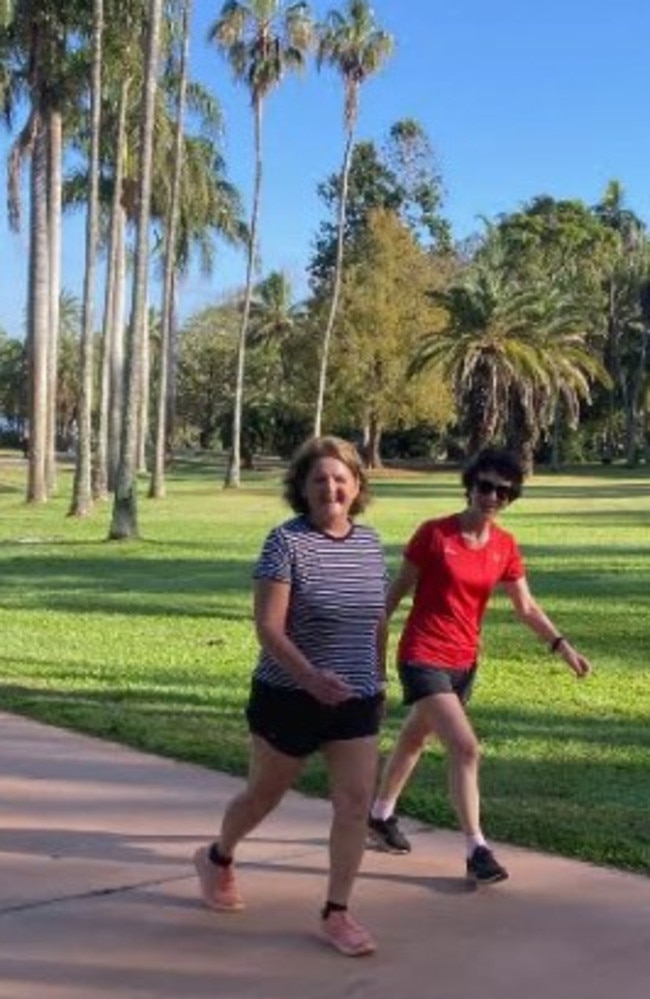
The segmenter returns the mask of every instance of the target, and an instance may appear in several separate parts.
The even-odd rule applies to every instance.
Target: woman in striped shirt
[[[204,902],[213,909],[230,912],[244,907],[234,876],[233,859],[236,845],[274,809],[297,778],[308,755],[321,750],[328,770],[331,792],[330,868],[326,900],[321,916],[321,930],[328,943],[350,957],[374,952],[373,937],[348,913],[348,903],[364,850],[366,820],[376,774],[377,736],[382,714],[384,673],[386,568],[380,542],[373,529],[355,523],[353,518],[364,509],[369,498],[367,478],[355,447],[337,437],[323,437],[310,440],[297,451],[285,479],[285,498],[297,515],[269,532],[255,570],[255,622],[261,650],[253,678],[247,712],[253,750],[247,788],[228,804],[217,841],[196,851],[195,861]]]

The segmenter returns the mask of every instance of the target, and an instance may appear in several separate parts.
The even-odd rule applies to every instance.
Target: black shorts
[[[398,671],[403,693],[403,703],[408,706],[427,696],[443,693],[455,693],[462,704],[466,704],[470,698],[476,674],[476,664],[466,668],[453,668],[409,662],[398,666]]]
[[[336,706],[323,705],[306,691],[276,687],[253,679],[246,713],[250,732],[263,738],[278,751],[293,757],[306,757],[328,742],[368,737],[378,734],[383,714],[384,694],[380,692],[372,696],[351,698]]]

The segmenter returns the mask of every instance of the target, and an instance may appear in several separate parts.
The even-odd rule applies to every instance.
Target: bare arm
[[[406,559],[403,559],[397,575],[391,584],[387,595],[386,604],[386,617],[390,618],[399,605],[402,599],[413,590],[417,582],[420,570],[411,562]]]
[[[316,669],[287,635],[286,626],[291,590],[290,584],[267,579],[261,579],[256,582],[254,598],[254,613],[257,636],[262,648],[272,656],[297,684],[321,702],[332,705],[337,704],[353,695],[353,691],[345,681],[329,670]]]
[[[386,616],[383,614],[377,626],[376,638],[377,642],[377,656],[378,670],[381,682],[384,683],[387,678],[387,657],[388,635],[388,621]]]
[[[512,604],[517,617],[521,621],[550,646],[560,638],[555,650],[579,678],[585,676],[591,671],[591,663],[583,656],[565,639],[531,594],[526,578],[522,577],[516,581],[503,584]]]

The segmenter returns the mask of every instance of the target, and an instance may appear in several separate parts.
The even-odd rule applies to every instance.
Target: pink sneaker
[[[322,932],[325,939],[342,954],[353,957],[368,955],[374,953],[377,946],[375,941],[365,928],[359,923],[346,911],[332,911],[322,922]]]
[[[209,847],[205,846],[198,848],[194,855],[194,864],[199,880],[202,899],[206,906],[216,911],[229,912],[241,911],[244,907],[244,903],[237,886],[233,863],[226,866],[216,864],[211,861],[209,855]]]

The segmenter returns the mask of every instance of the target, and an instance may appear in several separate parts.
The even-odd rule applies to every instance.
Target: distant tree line
[[[12,138],[9,162],[9,220],[16,229],[23,224],[23,177],[28,176],[29,275],[25,338],[0,331],[0,429],[6,440],[24,441],[28,462],[26,500],[39,503],[57,492],[56,448],[74,449],[75,475],[69,513],[84,516],[97,500],[113,496],[110,538],[137,536],[136,479],[147,472],[151,497],[164,496],[166,465],[176,446],[220,447],[230,452],[226,485],[238,486],[241,465],[263,449],[286,454],[309,433],[336,430],[356,437],[372,466],[389,456],[458,456],[496,439],[516,448],[531,465],[536,460],[624,459],[629,465],[648,459],[650,261],[646,226],[626,204],[621,183],[611,181],[597,206],[542,195],[486,224],[474,239],[458,245],[443,212],[443,187],[430,139],[416,120],[394,122],[382,144],[356,139],[362,85],[390,59],[394,39],[378,25],[367,0],[349,0],[319,21],[305,2],[226,0],[206,39],[250,94],[254,183],[249,212],[227,177],[219,101],[192,79],[190,61],[191,0],[17,0],[0,4],[0,107]],[[288,72],[306,68],[311,60],[338,73],[342,84],[343,144],[340,170],[319,185],[324,214],[309,265],[309,295],[297,303],[286,275],[259,272],[259,211],[263,188],[263,130],[266,102]],[[197,254],[209,274],[220,239],[242,248],[243,289],[178,325],[178,284]],[[75,302],[61,289],[63,210],[76,204],[86,208],[83,301]],[[93,313],[98,265],[104,268],[105,298],[100,316]],[[150,275],[155,266],[163,279],[160,302],[152,302]]]

